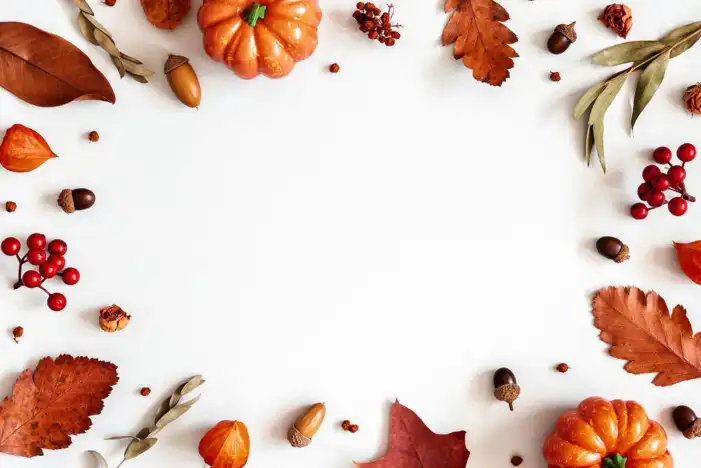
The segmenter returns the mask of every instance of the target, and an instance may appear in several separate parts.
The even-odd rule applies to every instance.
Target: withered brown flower
[[[101,329],[106,332],[111,333],[119,331],[125,328],[129,323],[131,316],[124,312],[122,308],[116,305],[105,307],[99,311],[99,324]]]
[[[625,39],[633,26],[632,12],[630,8],[623,4],[612,4],[605,7],[598,18],[604,25],[613,30],[621,37]]]
[[[696,115],[701,115],[701,83],[697,83],[696,85],[693,85],[687,88],[683,98],[687,110]]]

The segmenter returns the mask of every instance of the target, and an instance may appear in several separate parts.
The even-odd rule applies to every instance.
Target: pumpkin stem
[[[615,454],[604,459],[603,464],[603,468],[625,468],[627,460],[627,458],[619,454]]]
[[[267,7],[256,2],[244,11],[243,18],[251,27],[255,27],[258,20],[260,19],[264,19]]]

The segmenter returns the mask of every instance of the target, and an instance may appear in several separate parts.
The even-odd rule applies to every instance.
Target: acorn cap
[[[629,259],[630,257],[629,252],[629,248],[628,246],[624,244],[617,256],[614,258],[614,262],[617,263],[621,263]]]
[[[494,395],[497,400],[507,402],[509,405],[511,411],[513,411],[513,402],[519,397],[520,393],[520,386],[517,384],[506,384],[495,388]]]
[[[183,56],[170,54],[164,66],[164,72],[166,75],[175,69],[185,64],[189,63],[189,59]]]
[[[684,438],[691,439],[701,436],[701,420],[696,419],[690,427],[683,431]]]
[[[75,207],[71,189],[65,189],[60,192],[57,202],[59,206],[62,208],[65,213],[75,213]]]
[[[312,443],[312,439],[307,437],[303,434],[297,430],[297,429],[294,425],[289,428],[287,436],[288,440],[292,446],[298,448],[302,448],[307,446]]]
[[[573,44],[577,39],[577,34],[574,27],[575,27],[576,22],[572,22],[571,24],[561,24],[556,27],[555,31],[563,35]]]

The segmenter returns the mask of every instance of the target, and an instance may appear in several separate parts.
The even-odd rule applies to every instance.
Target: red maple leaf
[[[395,401],[391,411],[389,442],[389,449],[387,455],[375,461],[367,463],[354,463],[361,468],[465,468],[470,454],[465,445],[465,431],[460,431],[447,434],[436,434],[430,430],[416,414],[408,408]]]

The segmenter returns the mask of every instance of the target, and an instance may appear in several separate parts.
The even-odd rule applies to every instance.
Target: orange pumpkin
[[[271,78],[280,78],[289,74],[296,63],[309,57],[315,50],[318,42],[317,29],[321,19],[321,11],[317,0],[205,0],[199,11],[198,22],[204,34],[204,49],[213,60],[223,62],[242,79],[251,79],[261,74]]]
[[[543,453],[549,468],[673,468],[673,460],[667,449],[667,435],[660,424],[649,419],[643,407],[638,402],[617,400],[611,401],[598,397],[592,397],[582,401],[576,409],[562,414],[556,422],[555,431],[545,439]]]

